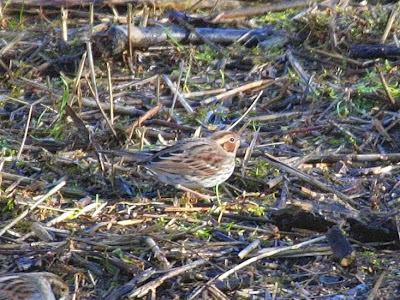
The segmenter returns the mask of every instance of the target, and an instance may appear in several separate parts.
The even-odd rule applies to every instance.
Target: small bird
[[[35,272],[31,273],[8,273],[0,275],[0,300],[42,300],[69,299],[68,296],[69,291],[68,287],[61,278],[54,274],[47,272]],[[56,298],[54,291],[58,297]]]
[[[212,187],[220,184],[228,179],[232,174],[234,170],[236,153],[240,145],[240,137],[235,133],[227,131],[221,131],[215,133],[209,137],[201,138],[190,138],[179,141],[172,145],[167,147],[147,158],[138,162],[137,164],[144,167],[160,181],[166,184],[172,185],[179,189],[192,193],[202,198],[209,199],[209,197],[191,190],[196,189]],[[122,153],[117,151],[117,155]]]

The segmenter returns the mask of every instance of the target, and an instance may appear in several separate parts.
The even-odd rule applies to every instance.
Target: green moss
[[[378,76],[375,71],[371,71],[365,76],[361,78],[353,85],[353,89],[359,93],[360,94],[369,94],[377,92],[382,86]]]
[[[235,223],[231,222],[227,223],[224,223],[220,225],[221,229],[228,231],[233,230],[235,227]]]
[[[8,143],[7,139],[2,138],[1,140],[0,138],[0,147],[2,156],[16,156],[18,152],[17,150],[11,149],[7,146],[9,146],[9,141]]]
[[[165,228],[166,225],[168,224],[169,220],[162,217],[155,219],[154,223],[156,227]]]
[[[211,238],[212,234],[211,235],[210,229],[204,228],[203,229],[197,230],[195,234],[196,237],[203,239],[207,239]]]
[[[266,209],[266,207],[260,206],[253,206],[248,208],[248,211],[257,216],[264,216]]]
[[[182,122],[185,124],[190,124],[196,126],[199,124],[197,120],[201,120],[201,121],[205,120],[206,116],[207,116],[208,112],[213,111],[217,113],[215,114],[218,114],[217,109],[220,105],[221,104],[216,104],[218,105],[213,105],[208,107],[198,108],[194,115],[184,114],[182,117],[184,121]],[[226,117],[226,114],[221,114],[225,117]]]
[[[338,146],[343,144],[343,139],[339,138],[341,139],[337,138],[338,139],[333,138],[330,138],[328,141],[329,144],[334,146]]]
[[[381,266],[381,261],[378,257],[376,253],[371,251],[365,251],[359,254],[361,259],[363,259],[367,261],[367,263],[362,264],[364,265],[370,265],[377,266]]]
[[[204,45],[203,47],[198,47],[194,53],[194,59],[201,62],[205,62],[207,64],[211,63],[214,60],[218,58],[218,53],[208,45]]]
[[[276,12],[268,12],[261,17],[260,16],[259,21],[267,23],[269,23],[275,26],[275,28],[285,28],[287,29],[294,28],[296,24],[293,24],[295,23],[291,21],[291,18],[295,16],[301,10],[297,9],[287,9],[287,10]]]
[[[24,92],[22,88],[21,89],[21,85],[17,85],[19,86],[12,86],[10,95],[14,98],[18,98],[22,97]]]
[[[255,56],[261,56],[264,52],[264,50],[259,47],[259,45],[258,45],[255,47],[251,48],[251,54]]]
[[[22,220],[15,225],[15,229],[19,232],[23,233],[27,233],[31,232],[31,230],[32,222],[28,222],[24,220]]]
[[[360,95],[361,96],[356,97],[352,102],[352,107],[360,114],[364,116],[370,116],[372,110],[373,111],[379,109],[379,105],[378,107],[376,102],[366,99]]]
[[[12,212],[15,208],[15,203],[13,198],[2,198],[4,197],[0,198],[0,209],[1,213],[3,213]]]
[[[263,161],[260,161],[256,163],[255,167],[248,171],[248,175],[252,177],[256,177],[260,178],[261,177],[265,177],[266,174],[270,173],[271,167],[267,162]]]

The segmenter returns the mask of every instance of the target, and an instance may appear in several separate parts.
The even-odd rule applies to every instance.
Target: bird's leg
[[[216,198],[219,205],[220,207],[221,205],[221,201],[219,193],[219,184],[217,184],[215,188],[216,194]]]
[[[175,188],[191,193],[197,197],[201,199],[209,200],[213,200],[214,197],[202,194],[193,190],[183,186],[179,184],[177,184],[176,183]]]

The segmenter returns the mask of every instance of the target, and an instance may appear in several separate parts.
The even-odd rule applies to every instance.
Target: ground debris
[[[398,31],[398,4],[389,2],[309,1],[279,1],[266,4],[244,1],[136,1],[133,7],[122,1],[9,1],[0,5],[1,46],[0,55],[0,280],[14,280],[8,287],[27,279],[46,285],[50,278],[74,299],[116,299],[148,297],[154,299],[319,299],[394,299],[398,297],[399,250],[400,142]],[[208,201],[160,183],[138,163],[171,144],[187,138],[211,136],[214,132],[226,130],[237,132],[242,138],[233,175],[217,188],[199,191]],[[47,287],[30,291],[53,299],[58,292]],[[182,152],[176,151],[168,156],[179,156]],[[8,288],[16,293],[24,289]]]

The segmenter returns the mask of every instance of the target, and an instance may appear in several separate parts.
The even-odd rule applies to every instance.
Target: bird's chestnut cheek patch
[[[228,152],[234,152],[236,148],[236,143],[234,142],[226,142],[223,144],[223,148]]]

